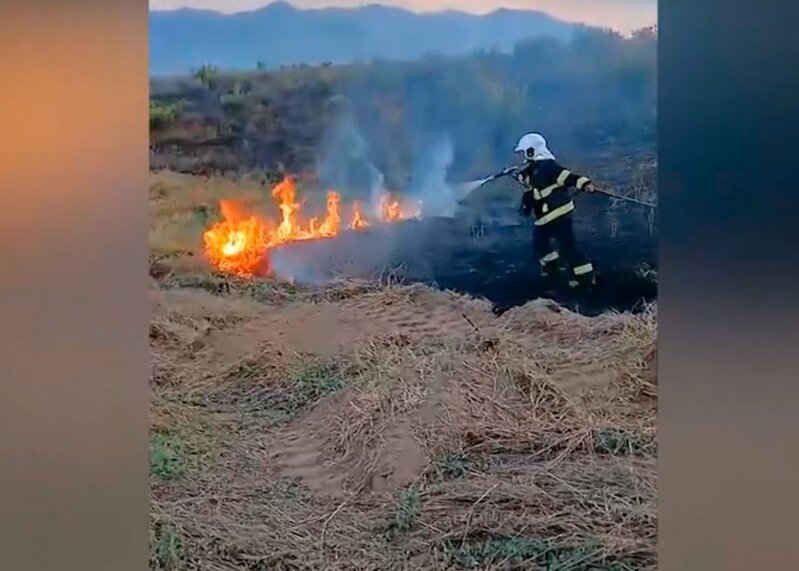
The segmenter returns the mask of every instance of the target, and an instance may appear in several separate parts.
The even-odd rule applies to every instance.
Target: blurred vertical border
[[[8,2],[0,14],[0,185],[4,198],[0,228],[0,502],[0,550],[5,568],[20,570],[143,569],[147,564],[147,240],[147,3],[140,0]],[[665,570],[792,569],[795,516],[799,502],[796,455],[799,304],[796,299],[799,199],[795,187],[797,48],[794,23],[799,20],[796,3],[754,3],[737,0],[661,1],[659,20],[660,361],[660,567]]]
[[[24,1],[6,0],[0,8],[0,230],[0,510],[0,568],[18,570],[145,570],[148,559],[148,465],[147,461],[148,357],[147,249],[148,93],[147,47],[148,5],[146,0]]]

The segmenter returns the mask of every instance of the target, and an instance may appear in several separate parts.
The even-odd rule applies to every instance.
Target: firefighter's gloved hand
[[[527,217],[531,216],[533,204],[534,199],[532,191],[526,191],[522,196],[522,200],[519,211],[522,216]]]
[[[583,189],[584,193],[585,192],[591,193],[596,191],[596,189],[593,184],[589,182],[588,185],[587,183]]]

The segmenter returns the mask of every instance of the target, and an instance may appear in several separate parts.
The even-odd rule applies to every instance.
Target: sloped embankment
[[[488,303],[420,285],[387,287],[351,282],[316,288],[224,280],[225,286],[199,279],[192,285],[163,282],[153,288],[152,346],[152,566],[164,569],[425,569],[466,568],[651,569],[655,567],[656,382],[655,371],[656,312],[654,306],[638,315],[607,314],[589,319],[547,302],[531,302],[494,319]]]

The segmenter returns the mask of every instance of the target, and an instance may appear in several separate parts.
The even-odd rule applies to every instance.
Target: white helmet
[[[532,132],[526,134],[520,138],[514,151],[520,154],[524,160],[536,160],[555,159],[554,155],[548,149],[546,140],[541,134]]]

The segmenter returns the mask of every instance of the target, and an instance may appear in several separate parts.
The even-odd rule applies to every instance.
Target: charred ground
[[[652,210],[645,207],[612,206],[606,198],[598,196],[578,198],[580,206],[575,217],[575,231],[580,247],[597,267],[598,285],[590,295],[575,295],[565,288],[553,294],[545,292],[532,246],[532,224],[517,216],[508,205],[492,220],[479,202],[477,211],[465,208],[453,217],[414,220],[344,234],[336,239],[284,245],[272,255],[275,268],[301,283],[321,283],[335,277],[357,277],[370,280],[389,275],[392,279],[407,282],[419,282],[485,299],[505,308],[546,296],[585,315],[596,315],[605,311],[638,311],[656,298],[656,243]]]

